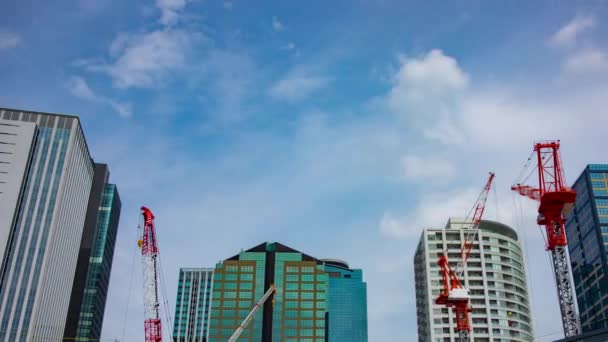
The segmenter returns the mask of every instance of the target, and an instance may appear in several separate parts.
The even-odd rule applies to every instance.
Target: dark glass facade
[[[350,269],[345,262],[325,260],[325,269],[329,278],[329,342],[367,342],[367,297],[366,284],[363,280],[362,270],[358,269]]]
[[[108,183],[109,173],[106,164],[96,164],[94,177],[79,254],[76,273],[74,279],[64,338],[75,341],[91,341],[99,340],[101,333],[115,244],[116,240],[121,208],[121,204],[116,185]]]
[[[588,332],[601,328],[608,328],[608,164],[591,164],[586,167],[573,186],[577,193],[577,197],[573,211],[567,219],[566,228],[570,258],[580,317],[583,332]]]

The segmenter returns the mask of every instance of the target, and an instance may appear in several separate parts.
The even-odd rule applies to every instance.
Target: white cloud
[[[554,101],[545,101],[541,99],[531,99],[516,95],[505,90],[497,91],[477,92],[469,96],[462,104],[462,113],[458,118],[465,134],[471,142],[480,147],[504,150],[510,150],[517,147],[528,146],[533,141],[543,138],[553,138],[558,137],[565,139],[575,134],[582,123],[576,120],[572,120],[572,113],[564,106],[558,104]]]
[[[160,23],[168,26],[176,24],[179,20],[179,11],[183,10],[187,4],[187,0],[156,0],[156,4],[161,12],[161,16],[159,20]]]
[[[396,77],[397,88],[421,87],[439,93],[446,91],[457,90],[465,88],[469,82],[469,77],[459,66],[457,61],[453,58],[444,54],[442,50],[435,49],[420,58],[413,58],[401,57],[401,67]]]
[[[471,188],[461,190],[448,192],[439,192],[424,195],[418,203],[415,209],[410,211],[404,216],[396,217],[390,212],[385,212],[380,222],[380,231],[384,236],[392,238],[408,238],[417,237],[424,228],[436,228],[443,227],[449,217],[465,217],[474,203],[480,190],[476,190]]]
[[[566,47],[571,46],[575,44],[578,36],[582,33],[589,30],[595,26],[595,20],[592,16],[586,15],[584,16],[578,15],[572,19],[572,20],[562,27],[552,36],[550,40],[553,45],[561,47]]]
[[[415,126],[423,129],[425,137],[445,143],[457,143],[462,141],[453,118],[458,112],[462,94],[469,84],[469,75],[462,70],[455,59],[446,55],[440,50],[433,50],[425,55],[415,58],[400,57],[400,67],[393,77],[393,85],[385,100],[388,109],[404,118]]]
[[[228,10],[231,10],[233,7],[233,2],[231,1],[224,1],[223,3],[223,7]]]
[[[380,230],[382,234],[388,237],[397,237],[401,238],[406,237],[414,237],[420,234],[420,227],[416,227],[411,225],[404,219],[400,219],[393,216],[393,214],[386,212],[383,216],[380,223]]]
[[[427,139],[440,142],[446,145],[451,144],[459,144],[464,141],[463,132],[458,126],[455,121],[451,116],[446,113],[443,113],[433,126],[429,127],[423,129],[423,136]]]
[[[69,89],[72,94],[77,97],[88,100],[93,100],[97,99],[97,97],[90,88],[86,82],[83,78],[74,76],[69,79],[68,84]]]
[[[296,44],[292,42],[287,43],[284,47],[284,49],[289,50],[294,50],[296,48]]]
[[[119,34],[110,46],[110,55],[116,60],[109,64],[90,64],[85,67],[90,70],[102,72],[108,74],[113,80],[114,85],[119,88],[142,87],[156,87],[161,86],[166,77],[182,68],[186,65],[187,56],[193,44],[201,36],[185,31],[168,29],[139,34]]]
[[[249,109],[244,104],[248,98],[257,91],[255,84],[256,68],[255,64],[249,56],[243,54],[239,54],[227,51],[214,50],[205,58],[202,68],[202,76],[198,81],[208,83],[211,87],[210,95],[217,106],[216,110],[217,118],[221,121],[237,121],[249,115]]]
[[[401,162],[404,177],[408,180],[419,181],[417,180],[433,179],[437,181],[450,179],[455,174],[455,167],[449,160],[437,157],[424,157],[412,155],[407,155],[402,157]]]
[[[68,81],[68,89],[72,95],[85,100],[110,106],[122,117],[127,117],[131,116],[132,112],[132,107],[130,103],[126,103],[120,102],[110,98],[100,95],[94,93],[87,83],[83,78],[76,76],[72,76]]]
[[[570,86],[561,89],[552,84],[545,85],[551,89],[536,97],[532,90],[522,91],[524,87],[506,84],[497,85],[485,84],[483,90],[471,84],[469,75],[458,66],[457,61],[438,50],[434,50],[417,59],[402,59],[400,67],[394,74],[392,87],[384,99],[384,104],[407,123],[423,138],[431,142],[439,142],[447,146],[473,142],[479,148],[512,148],[526,145],[539,138],[567,138],[576,136],[576,130],[584,127],[584,121],[576,120],[574,114],[591,119],[600,119],[601,105],[606,102],[597,92],[605,78],[599,77],[599,83],[586,82],[590,77],[578,79],[575,87],[571,81]],[[603,51],[588,49],[583,53],[573,55],[564,63],[564,71],[568,76],[589,76],[605,75],[608,70],[608,57]]]
[[[118,102],[113,100],[109,100],[108,104],[121,116],[124,117],[128,117],[132,115],[132,107],[131,103]]]
[[[329,77],[323,76],[308,68],[301,66],[297,66],[289,72],[281,79],[274,83],[270,89],[270,95],[275,98],[290,101],[298,101],[303,99],[315,92],[326,87],[331,81]]]
[[[565,72],[568,73],[597,75],[599,73],[603,73],[608,72],[608,55],[603,51],[597,49],[589,48],[577,52],[569,56],[566,60],[563,66]]]
[[[280,22],[276,16],[275,15],[272,19],[272,27],[274,31],[279,32],[284,30],[285,28],[284,24]]]
[[[0,31],[0,50],[16,48],[20,43],[21,41],[21,38],[17,33],[11,32]]]

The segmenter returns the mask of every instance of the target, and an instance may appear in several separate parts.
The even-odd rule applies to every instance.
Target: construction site
[[[527,278],[526,261],[520,238],[515,230],[504,224],[483,219],[489,196],[494,184],[495,174],[491,171],[476,200],[465,217],[450,217],[444,229],[427,228],[423,231],[414,257],[418,335],[419,341],[448,342],[535,341]],[[532,248],[544,248],[551,258],[554,279],[546,279],[546,291],[553,290],[559,304],[564,341],[608,341],[608,333],[593,328],[603,325],[590,324],[587,311],[582,328],[568,248],[566,225],[576,207],[578,192],[566,184],[560,153],[560,141],[543,141],[534,144],[533,150],[519,175],[511,187],[511,191],[538,203],[538,212],[525,215],[536,215],[536,223],[542,229],[545,245]],[[268,322],[271,313],[284,303],[289,289],[282,289],[283,281],[267,278],[255,292],[258,298],[250,298],[251,307],[236,314],[227,321],[225,316],[219,320],[219,329],[212,325],[205,328],[207,340],[236,342],[244,334],[246,340],[274,341],[271,331],[281,334],[280,341],[327,341],[327,334],[313,329],[311,335],[295,330],[285,336]],[[166,303],[166,295],[161,293],[162,273],[159,268],[154,216],[148,208],[142,207],[142,236],[138,243],[143,257],[144,276],[145,342],[161,342],[163,337],[161,325],[161,303]],[[204,320],[218,322],[211,312],[224,312],[226,303],[214,301]],[[324,327],[328,320],[325,312],[320,310],[317,319],[308,322],[308,328]],[[175,328],[173,341],[190,341],[188,337]],[[302,256],[311,261],[311,270],[325,262]],[[222,277],[210,272],[209,281],[222,282]],[[260,251],[274,251],[276,247],[265,245]],[[171,327],[170,311],[166,310],[166,322]],[[598,166],[603,176],[593,175],[594,180],[605,176],[605,170]],[[261,323],[257,328],[250,327],[254,319]],[[298,252],[283,245],[284,252]],[[239,269],[238,263],[228,267]]]

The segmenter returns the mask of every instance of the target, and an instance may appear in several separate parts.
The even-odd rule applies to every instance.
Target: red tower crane
[[[463,268],[467,261],[478,231],[482,218],[484,212],[487,199],[494,177],[494,173],[490,173],[489,178],[484,187],[471,211],[474,217],[470,220],[471,226],[467,231],[464,241],[461,248],[460,258],[455,269],[451,269],[447,256],[447,252],[442,255],[437,262],[440,268],[442,278],[443,288],[435,301],[436,304],[448,307],[452,307],[457,321],[457,330],[459,334],[459,342],[468,342],[471,329],[469,314],[471,311],[469,290],[465,288],[460,280],[463,274]],[[469,222],[470,213],[464,221]]]
[[[145,337],[145,342],[162,342],[162,334],[160,314],[160,308],[158,292],[158,250],[155,230],[154,227],[154,214],[147,208],[142,205],[141,212],[144,221],[144,225],[142,237],[138,243],[142,251],[143,279],[144,290],[143,288],[145,315],[144,319]]]
[[[566,186],[559,152],[560,142],[556,141],[535,142],[533,154],[536,158],[536,167],[538,171],[538,187],[526,185],[520,183],[513,185],[511,189],[526,197],[539,201],[537,224],[545,227],[547,244],[546,249],[551,252],[554,274],[557,286],[557,291],[562,318],[562,322],[565,336],[568,337],[576,335],[580,332],[580,328],[574,300],[574,295],[570,278],[570,269],[567,256],[567,242],[564,224],[565,218],[570,211],[576,198],[576,191]],[[521,174],[525,174],[526,166]]]

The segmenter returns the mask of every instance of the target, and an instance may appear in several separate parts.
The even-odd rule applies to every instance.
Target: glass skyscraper
[[[263,243],[218,264],[215,268],[209,334],[209,342],[224,342],[231,336],[264,293],[274,284],[277,290],[271,301],[267,302],[262,309],[257,312],[253,320],[241,336],[240,341],[262,342],[325,342],[327,334],[328,278],[321,261],[278,243]]]
[[[2,260],[0,271],[0,341],[12,342],[61,340],[63,336],[72,286],[94,172],[94,167],[78,117],[0,108],[0,152],[0,173],[1,181],[0,198],[2,227],[0,225],[0,249]]]
[[[332,259],[324,259],[325,269],[329,277],[329,342],[367,342],[367,297],[366,284],[363,280],[362,270],[358,269],[350,269],[347,263],[344,261]]]
[[[589,164],[575,182],[572,188],[578,192],[574,208],[566,222],[566,232],[568,240],[568,246],[582,330],[588,332],[600,328],[608,328],[608,164]]]
[[[209,314],[212,292],[214,268],[180,268],[173,333],[173,338],[174,342],[206,342],[208,339],[209,321]]]
[[[350,270],[345,263],[332,260],[320,260],[278,243],[263,243],[218,263],[214,269],[184,269],[180,271],[174,329],[174,342],[224,342],[229,339],[271,285],[275,286],[276,292],[256,314],[238,341],[263,342],[310,342],[347,341],[352,342],[367,341],[366,285],[362,280],[362,270]],[[332,325],[337,330],[332,336]],[[337,300],[332,307],[332,298]]]
[[[95,164],[95,171],[92,189],[90,194],[84,230],[82,236],[66,324],[64,339],[72,341],[86,341],[99,340],[101,333],[115,244],[117,235],[121,204],[116,185],[109,183],[109,172],[106,164]]]

